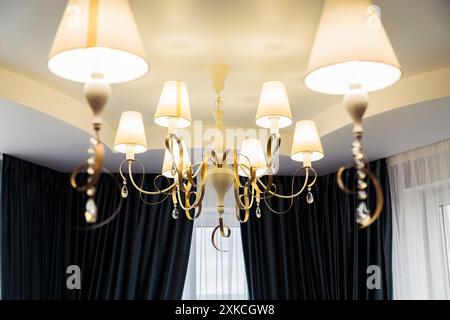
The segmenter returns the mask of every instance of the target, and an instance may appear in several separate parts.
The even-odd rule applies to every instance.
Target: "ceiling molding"
[[[30,77],[9,70],[0,66],[0,97],[37,110],[65,122],[92,135],[91,120],[92,115],[88,106],[73,98]],[[418,103],[438,99],[443,97],[450,96],[450,88],[448,84],[450,80],[450,67],[404,78],[390,88],[371,94],[370,103],[367,113],[366,118],[399,108]],[[312,119],[317,123],[321,136],[324,136],[351,124],[351,120],[345,111],[343,105],[339,103],[329,108]],[[164,138],[166,134],[166,129],[158,126],[147,126],[146,131],[148,135],[149,149],[164,149]],[[102,137],[107,147],[112,150],[116,127],[105,121],[102,130]],[[283,142],[280,151],[282,155],[290,155],[290,147],[293,135],[289,133],[282,133]],[[191,137],[198,136],[199,132],[195,132],[195,125],[183,130],[185,134],[189,133]],[[190,145],[194,148],[201,148],[205,141],[197,138]],[[226,126],[230,129],[251,130],[256,128],[249,128]],[[202,125],[203,133],[215,126],[209,125]]]
[[[366,113],[365,118],[367,118],[396,109],[423,102],[434,100],[445,97],[450,96],[450,67],[403,78],[393,86],[369,95],[369,106]],[[317,125],[322,136],[333,132],[352,123],[350,116],[345,112],[345,108],[342,103],[338,103],[322,112],[313,118]]]
[[[0,66],[0,98],[11,101],[43,113],[65,122],[92,135],[93,131],[91,123],[92,113],[88,105],[81,102],[63,93],[40,82],[27,76],[12,71]],[[111,148],[115,134],[115,130],[109,123],[104,121],[101,134],[102,139],[107,146]]]

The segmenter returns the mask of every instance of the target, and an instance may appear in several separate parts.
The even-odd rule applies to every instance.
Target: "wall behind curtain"
[[[385,160],[380,160],[370,164],[371,168],[380,181],[384,189],[385,206],[380,218],[367,229],[358,231],[355,219],[355,200],[353,196],[347,195],[337,188],[335,173],[319,177],[313,190],[315,200],[312,205],[307,205],[304,194],[296,198],[290,211],[283,215],[272,213],[262,204],[263,215],[261,219],[256,219],[253,213],[249,223],[241,225],[241,229],[249,290],[252,299],[328,299],[332,300],[363,299],[388,299],[392,298],[391,261],[391,242],[392,234],[389,184]],[[369,265],[376,265],[380,267],[381,275],[381,290],[368,290],[366,285],[367,275],[366,270]],[[291,193],[291,177],[277,177],[277,191],[286,194]],[[270,202],[274,209],[286,209],[288,202],[273,198]],[[354,170],[344,175],[349,186],[354,180]],[[375,207],[375,194],[369,193],[369,203],[371,208]]]
[[[118,217],[105,227],[95,230],[78,230],[77,227],[86,226],[83,216],[86,197],[70,187],[67,174],[61,173],[5,155],[3,166],[2,195],[2,290],[4,299],[181,299],[189,254],[192,224],[180,215],[179,220],[173,220],[170,215],[172,208],[169,202],[154,206],[146,206],[140,201],[138,193],[131,190]],[[97,203],[101,211],[99,221],[115,209],[119,195],[111,177],[103,176],[97,190]],[[70,265],[77,265],[81,268],[82,278],[81,290],[67,290],[66,285],[66,268]],[[150,188],[153,176],[147,175],[145,187]],[[147,201],[159,200],[154,196]]]

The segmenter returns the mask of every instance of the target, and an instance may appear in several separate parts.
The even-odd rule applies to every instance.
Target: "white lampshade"
[[[171,156],[167,150],[165,150],[163,163],[162,170],[162,175],[163,175],[169,178],[175,178],[172,174],[173,160]],[[186,169],[190,164],[190,158],[188,149],[186,147],[184,140],[180,140],[183,147],[183,174],[185,173]],[[175,163],[178,164],[179,158],[179,149],[178,144],[175,143],[174,148],[173,146],[174,153]]]
[[[324,157],[324,153],[319,134],[316,126],[314,121],[308,120],[305,120],[297,122],[294,135],[291,154],[291,158],[296,161],[301,161],[305,162],[306,158],[310,158],[307,160],[314,161],[319,160]]]
[[[191,114],[187,86],[184,82],[177,80],[179,81],[169,81],[165,82],[160,98],[154,118],[155,123],[161,126],[169,128],[171,120],[176,122],[176,128],[182,128],[190,126],[191,122]]]
[[[138,112],[132,111],[127,111],[122,113],[119,125],[114,144],[114,149],[119,152],[124,153],[141,153],[147,151],[147,144],[142,114]]]
[[[102,72],[105,80],[108,83],[118,83],[130,81],[143,76],[149,69],[140,36],[133,15],[127,0],[70,0],[64,12],[49,55],[48,66],[53,73],[62,78],[78,82],[88,82],[93,72]]]
[[[256,168],[256,176],[260,177],[266,173],[267,167],[266,161],[261,144],[260,140],[255,138],[246,138],[242,143],[239,158],[237,163],[242,164],[248,167],[250,165]],[[249,176],[249,170],[241,168],[238,172],[240,176]]]
[[[269,81],[264,83],[261,91],[256,118],[256,124],[261,127],[266,128],[272,128],[271,118],[277,119],[278,128],[283,128],[291,125],[292,119],[290,105],[285,85],[279,81]]]
[[[309,59],[307,74],[304,80],[306,86],[314,91],[329,94],[347,94],[351,85],[360,85],[365,92],[375,91],[391,85],[401,78],[400,66],[392,47],[377,13],[376,6],[372,6],[370,0],[327,0],[324,5],[320,21]]]

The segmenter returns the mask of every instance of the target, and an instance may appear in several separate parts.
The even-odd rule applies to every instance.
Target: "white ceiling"
[[[209,64],[218,62],[233,65],[224,90],[225,125],[254,127],[254,120],[261,84],[267,80],[280,80],[286,83],[295,120],[311,118],[337,103],[341,98],[313,93],[305,88],[302,81],[323,1],[313,0],[130,0],[151,66],[150,72],[141,79],[125,84],[113,86],[113,97],[105,112],[105,118],[115,129],[122,111],[129,109],[143,112],[147,127],[152,124],[152,120],[163,82],[167,80],[180,79],[188,83],[193,119],[211,123],[214,97],[205,67]],[[47,55],[66,3],[66,0],[0,0],[0,66],[33,78],[83,102],[81,85],[62,80],[50,73],[46,66]],[[381,7],[381,18],[402,66],[405,77],[450,66],[450,0],[383,0],[373,2]],[[0,152],[9,153],[60,170],[69,171],[84,158],[87,136],[83,131],[41,113],[5,100],[0,100]],[[448,126],[450,100],[446,98],[399,109],[366,119],[366,150],[372,160],[450,137]],[[351,127],[345,127],[322,137],[327,157],[318,163],[320,173],[332,172],[339,164],[350,162]],[[142,155],[149,171],[159,172],[163,151],[154,150]],[[107,152],[107,167],[113,171],[123,156]],[[287,158],[282,158],[282,174],[292,173],[296,164]]]
[[[130,0],[151,66],[150,73],[134,82],[114,86],[112,99],[105,113],[105,118],[116,128],[121,113],[129,108],[144,113],[146,125],[151,124],[163,82],[167,80],[180,79],[185,81],[189,88],[193,118],[211,123],[214,98],[206,68],[207,64],[220,62],[232,65],[232,71],[228,77],[224,94],[225,122],[237,126],[253,127],[259,93],[263,82],[269,80],[281,80],[286,84],[291,102],[294,118],[298,120],[310,118],[339,101],[338,97],[317,94],[306,89],[302,81],[323,1],[313,0],[152,0]],[[47,56],[66,2],[65,0],[0,0],[0,64],[34,77],[83,101],[81,86],[58,78],[49,72],[46,65]],[[385,0],[373,1],[381,7],[381,18],[400,61],[405,76],[424,72],[450,65],[450,0]]]

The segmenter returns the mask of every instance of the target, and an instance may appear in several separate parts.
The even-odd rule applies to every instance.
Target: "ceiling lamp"
[[[90,223],[95,223],[97,216],[97,209],[94,202],[95,188],[103,168],[104,148],[99,135],[102,122],[101,114],[111,93],[110,84],[127,82],[145,75],[149,68],[136,24],[131,9],[127,0],[70,0],[67,5],[62,18],[51,49],[48,60],[48,68],[56,75],[67,80],[84,83],[84,94],[93,112],[93,125],[96,137],[90,139],[89,158],[86,165],[79,166],[73,173],[71,179],[72,186],[80,191],[86,192],[89,198],[86,207],[86,216]],[[145,137],[139,137],[139,132],[129,132],[129,136],[118,136],[116,142],[116,149],[131,154],[146,151]],[[78,186],[76,179],[77,174],[82,171],[87,172],[89,176],[86,185]],[[136,114],[129,113],[124,115],[124,123],[136,122]],[[131,143],[127,145],[122,143],[123,138]],[[119,128],[127,131],[130,127]]]
[[[138,163],[143,170],[143,165],[134,158],[135,151],[146,145],[142,130],[143,126],[141,114],[126,112],[121,117],[115,145],[115,149],[126,154],[126,159],[121,164],[119,169],[125,189],[128,181],[142,194],[153,195],[163,195],[170,198],[174,206],[172,217],[178,218],[179,210],[183,211],[188,219],[193,220],[201,214],[202,204],[207,184],[215,190],[217,197],[218,224],[213,231],[212,238],[213,246],[220,251],[215,242],[215,235],[218,230],[222,237],[229,237],[231,229],[223,223],[223,215],[225,211],[224,198],[227,191],[233,187],[236,205],[236,217],[242,224],[249,220],[250,208],[256,206],[255,214],[257,218],[261,217],[260,203],[272,197],[290,200],[298,196],[306,189],[308,190],[307,201],[312,204],[312,194],[309,192],[316,181],[317,175],[311,164],[323,157],[323,150],[315,124],[311,121],[300,121],[296,127],[292,149],[292,159],[304,163],[297,171],[305,171],[304,182],[299,190],[288,195],[278,194],[274,186],[272,165],[281,143],[279,128],[289,126],[292,122],[290,107],[285,87],[280,81],[271,81],[263,84],[256,120],[257,124],[271,130],[266,149],[268,153],[264,154],[260,140],[253,138],[245,139],[242,143],[240,152],[225,149],[223,118],[223,102],[220,94],[224,87],[225,78],[230,68],[226,65],[213,65],[209,69],[216,94],[214,115],[215,115],[217,134],[213,151],[204,154],[201,163],[190,164],[188,152],[184,142],[177,134],[177,128],[190,126],[191,118],[187,85],[180,81],[168,81],[164,85],[154,119],[156,123],[169,129],[165,139],[166,149],[162,172],[155,180],[164,176],[171,182],[163,189],[145,190],[134,179],[133,164]],[[128,175],[125,176],[122,166],[128,164]],[[122,192],[122,196],[126,197],[129,192]],[[274,211],[266,201],[270,210]]]
[[[380,90],[393,84],[401,78],[401,71],[398,61],[380,20],[378,12],[369,0],[356,1],[352,0],[327,0],[324,5],[322,14],[310,56],[306,76],[304,80],[305,85],[312,90],[327,94],[344,95],[344,103],[353,121],[354,140],[352,147],[357,177],[357,194],[359,202],[357,206],[356,219],[361,228],[365,228],[376,220],[381,212],[383,205],[383,196],[381,187],[370,170],[363,149],[361,141],[363,134],[362,119],[368,104],[368,92]],[[367,177],[373,182],[377,193],[377,206],[372,216],[366,204],[367,194]],[[338,183],[340,188],[346,192],[356,193],[347,188],[342,181],[342,172],[347,168],[341,167],[338,172]]]

